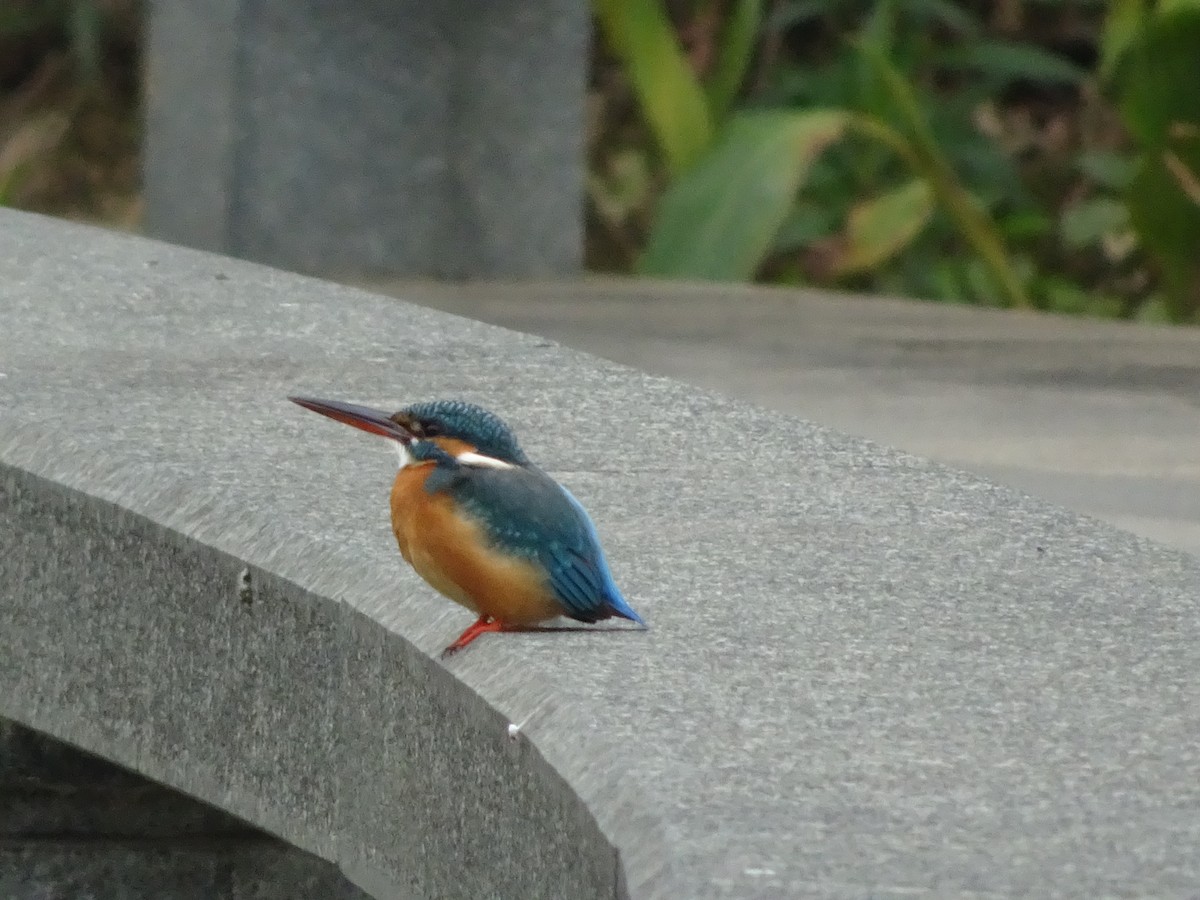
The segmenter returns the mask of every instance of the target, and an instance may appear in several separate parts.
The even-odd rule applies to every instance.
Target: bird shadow
[[[618,633],[636,633],[649,631],[649,627],[644,625],[631,627],[623,626],[590,625],[568,626],[548,626],[528,625],[526,626],[505,626],[500,633],[597,633],[601,632]],[[464,652],[469,647],[448,647],[439,654],[440,659],[445,660],[455,657]]]
[[[589,625],[581,625],[577,626],[510,626],[503,629],[504,633],[545,633],[568,632],[640,632],[650,630],[644,627]]]

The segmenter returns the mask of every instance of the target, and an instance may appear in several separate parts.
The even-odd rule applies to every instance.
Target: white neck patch
[[[500,469],[511,469],[515,467],[507,462],[471,451],[467,451],[455,457],[456,461],[463,465],[477,467]]]
[[[466,451],[456,456],[455,460],[462,465],[471,467],[500,469],[501,470],[515,468],[511,463],[471,451]],[[405,443],[394,441],[398,456],[398,467],[402,469],[413,464],[415,460]]]

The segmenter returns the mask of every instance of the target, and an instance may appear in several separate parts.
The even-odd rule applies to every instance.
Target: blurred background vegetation
[[[588,265],[595,270],[669,276],[818,285],[936,300],[1155,321],[1200,322],[1200,0],[999,0],[990,3],[923,0],[592,0],[597,24],[588,107]],[[138,179],[141,7],[139,0],[0,0],[0,204],[132,228],[139,219]]]

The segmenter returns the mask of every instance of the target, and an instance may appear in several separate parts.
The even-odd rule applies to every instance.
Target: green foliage
[[[916,177],[887,193],[858,203],[849,211],[843,234],[834,244],[834,250],[827,263],[829,273],[837,278],[869,272],[879,267],[913,241],[927,225],[934,210],[934,194],[928,181]]]
[[[660,155],[647,157],[627,148],[609,155],[605,176],[592,181],[595,209],[614,232],[633,217],[648,225],[637,268],[646,274],[722,279],[766,278],[914,294],[940,300],[1155,320],[1200,318],[1200,65],[1200,0],[1123,0],[1088,7],[1097,35],[1095,71],[982,21],[972,5],[947,0],[777,0],[687,0],[669,6],[684,22],[672,23],[665,0],[596,0],[602,31],[626,72]],[[1055,132],[1024,115],[1022,96],[1073,98],[1076,132]],[[1137,147],[1133,153],[1098,90],[1107,85]],[[1042,3],[1037,9],[1053,18],[1059,7]]]
[[[707,95],[712,116],[718,123],[726,117],[740,89],[753,57],[762,17],[763,0],[734,0],[728,21],[723,31],[716,65],[707,85]]]
[[[1155,256],[1163,274],[1167,306],[1176,318],[1189,318],[1200,310],[1200,96],[1200,3],[1175,2],[1161,6],[1133,34],[1121,33],[1121,52],[1113,63],[1123,118],[1143,149],[1135,173],[1124,195],[1130,220],[1141,243]]]
[[[938,63],[946,69],[969,72],[989,81],[1004,83],[1025,79],[1049,84],[1058,83],[1080,83],[1087,74],[1076,65],[1056,55],[1032,46],[1003,40],[979,40],[949,48],[936,56]]]
[[[957,226],[963,238],[973,249],[1009,305],[1020,306],[1031,305],[1010,259],[1003,239],[978,202],[961,183],[950,161],[941,150],[913,88],[877,47],[864,47],[864,55],[883,88],[908,141],[907,148],[894,145],[910,162],[910,167],[925,179],[932,194]],[[870,121],[869,128],[875,132],[880,126]]]
[[[1100,55],[1099,74],[1102,80],[1109,81],[1113,78],[1120,62],[1137,36],[1147,16],[1147,0],[1113,0],[1104,27],[1100,43]]]
[[[771,111],[741,113],[723,126],[718,141],[694,168],[675,181],[662,199],[657,222],[639,267],[644,274],[740,281],[752,277],[772,245],[793,204],[793,199],[814,159],[845,132],[849,117],[841,111],[810,110],[801,112]]]
[[[707,98],[692,72],[662,3],[658,0],[596,0],[596,15],[613,52],[622,60],[669,171],[676,175],[689,168],[708,147],[712,138],[712,125]]]

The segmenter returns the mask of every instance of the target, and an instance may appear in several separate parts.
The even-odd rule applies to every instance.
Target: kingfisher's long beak
[[[410,431],[397,423],[385,412],[371,408],[343,402],[292,396],[289,400],[307,409],[321,414],[340,422],[380,436],[405,443],[413,440],[414,436]]]

